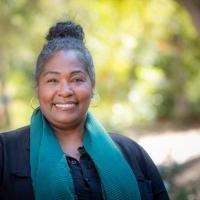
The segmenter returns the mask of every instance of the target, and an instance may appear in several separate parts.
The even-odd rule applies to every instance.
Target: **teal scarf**
[[[34,192],[36,200],[74,200],[75,193],[74,189],[72,176],[71,176],[69,167],[66,161],[66,158],[52,129],[42,114],[40,109],[36,109],[32,115],[30,137],[30,153],[31,175],[33,183]],[[83,143],[86,150],[94,162],[101,180],[103,196],[105,200],[141,200],[140,195],[136,179],[134,174],[127,162],[118,148],[105,130],[92,114],[88,113],[87,115]]]

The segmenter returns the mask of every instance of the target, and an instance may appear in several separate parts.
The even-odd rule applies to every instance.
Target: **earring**
[[[94,91],[91,99],[91,103],[90,104],[92,108],[93,106],[93,108],[98,106],[100,103],[100,95],[96,92]]]
[[[33,96],[30,101],[30,103],[29,103],[31,108],[34,110],[38,107],[39,107],[39,103],[37,98],[34,96]]]

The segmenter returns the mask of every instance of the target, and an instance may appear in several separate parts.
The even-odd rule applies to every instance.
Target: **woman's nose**
[[[69,96],[73,94],[73,89],[69,83],[65,82],[63,83],[61,83],[59,89],[59,93],[57,93],[61,96],[62,96],[66,97]]]

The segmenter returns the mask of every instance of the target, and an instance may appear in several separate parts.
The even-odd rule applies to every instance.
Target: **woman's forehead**
[[[56,53],[45,63],[43,71],[43,73],[47,73],[49,71],[58,72],[58,73],[63,71],[72,72],[70,71],[74,72],[72,71],[81,72],[86,72],[84,65],[84,64],[78,57],[76,53],[77,52],[71,51],[60,51]]]

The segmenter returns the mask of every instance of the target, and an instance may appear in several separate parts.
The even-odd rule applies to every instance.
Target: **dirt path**
[[[174,162],[181,164],[195,157],[200,156],[200,128],[193,128],[193,129],[177,131],[165,131],[161,134],[160,132],[154,132],[154,134],[145,134],[140,137],[138,137],[138,143],[143,146],[157,165],[164,164],[170,164]],[[131,137],[135,140],[134,136],[133,136],[129,134],[129,137]]]

